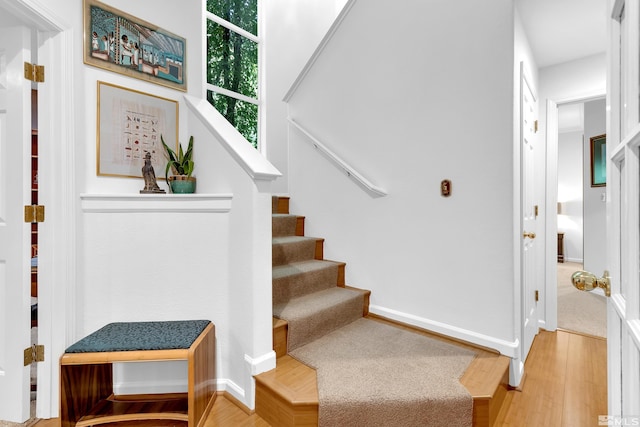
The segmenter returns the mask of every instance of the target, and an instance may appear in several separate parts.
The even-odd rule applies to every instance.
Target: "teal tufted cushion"
[[[105,352],[118,351],[153,350],[188,349],[210,322],[209,320],[187,320],[185,321],[126,322],[111,323],[107,325],[70,346],[65,352],[69,353]]]

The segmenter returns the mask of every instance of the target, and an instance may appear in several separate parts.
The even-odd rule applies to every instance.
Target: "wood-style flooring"
[[[607,415],[607,357],[606,340],[564,331],[550,332],[542,331],[536,336],[529,355],[525,363],[525,377],[520,391],[509,391],[496,420],[496,426],[515,426],[519,427],[536,426],[554,427],[575,426],[585,427],[598,426],[598,415]]]
[[[525,366],[526,375],[520,390],[508,391],[503,405],[496,419],[495,426],[512,426],[516,427],[539,426],[551,427],[578,426],[584,427],[598,426],[598,415],[607,414],[606,347],[606,340],[563,331],[551,332],[541,331],[535,339]],[[249,415],[223,396],[219,394],[212,412],[205,423],[205,427],[222,426],[259,427],[270,425],[256,414]],[[36,427],[59,427],[59,420],[40,420]]]

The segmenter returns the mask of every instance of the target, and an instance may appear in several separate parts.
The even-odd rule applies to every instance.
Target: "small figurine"
[[[165,193],[165,190],[159,188],[156,178],[154,169],[151,163],[151,152],[146,152],[145,156],[144,165],[142,168],[142,174],[144,179],[145,185],[143,190],[139,192],[143,194],[148,193]]]

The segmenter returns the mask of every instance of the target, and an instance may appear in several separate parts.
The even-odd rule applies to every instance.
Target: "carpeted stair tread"
[[[346,325],[362,317],[364,299],[362,292],[338,287],[328,289],[301,296],[273,306],[273,316],[288,321],[288,347],[289,351],[314,340],[336,329]]]
[[[296,234],[296,228],[298,219],[298,215],[282,214],[272,214],[272,233],[273,237],[292,236]]]
[[[300,236],[284,236],[280,237],[273,237],[272,242],[272,265],[275,266],[296,262],[314,259],[315,258],[317,238]]]
[[[273,304],[277,304],[285,302],[293,298],[319,291],[325,289],[336,287],[338,276],[339,263],[322,260],[309,260],[273,267],[272,279],[272,292]]]
[[[475,356],[473,351],[449,344],[372,320],[361,318],[291,352],[292,356],[317,370],[319,397],[319,426],[347,425],[440,426],[446,421],[446,425],[471,426],[472,399],[469,393],[458,381]]]

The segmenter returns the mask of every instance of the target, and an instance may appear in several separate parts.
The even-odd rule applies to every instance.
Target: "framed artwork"
[[[163,174],[167,162],[161,142],[161,135],[169,146],[178,147],[178,101],[163,98],[138,91],[99,81],[97,85],[97,175],[129,177],[142,177],[142,169],[146,152],[151,153],[151,162],[157,177]]]
[[[186,72],[186,40],[180,37],[95,0],[84,0],[84,36],[83,53],[84,63],[101,68],[183,91],[187,91]]]
[[[591,187],[595,187],[606,186],[606,134],[595,136],[590,138],[591,170]]]

